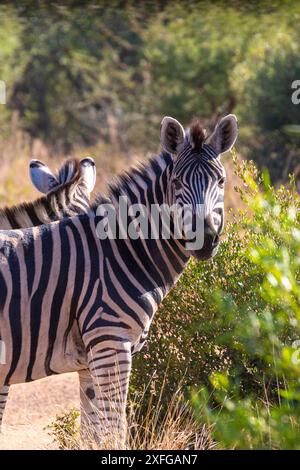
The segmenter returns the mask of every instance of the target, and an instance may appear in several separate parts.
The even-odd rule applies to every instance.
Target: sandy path
[[[79,387],[77,374],[73,373],[50,377],[34,382],[26,384],[15,385],[11,387],[3,421],[2,431],[0,434],[0,449],[52,449],[57,447],[53,444],[53,439],[44,428],[46,426],[52,423],[56,415],[74,407],[79,408]]]

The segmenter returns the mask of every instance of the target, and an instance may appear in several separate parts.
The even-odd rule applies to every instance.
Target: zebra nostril
[[[206,217],[204,223],[205,232],[214,240],[214,238],[218,235],[214,225],[213,220],[211,215],[210,215]]]

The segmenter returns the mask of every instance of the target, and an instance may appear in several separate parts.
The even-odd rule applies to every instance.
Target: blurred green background
[[[123,149],[136,148],[144,152],[157,150],[159,124],[163,115],[172,115],[187,125],[193,116],[200,116],[207,128],[212,128],[220,116],[232,112],[238,115],[240,130],[238,149],[246,156],[269,168],[273,181],[283,181],[300,165],[299,132],[289,132],[287,126],[300,124],[300,105],[292,104],[292,83],[300,78],[300,6],[298,1],[161,1],[113,1],[52,3],[44,2],[23,2],[22,6],[0,5],[0,77],[7,85],[7,106],[1,105],[0,122],[2,138],[10,136],[17,128],[25,132],[31,145],[33,139],[39,139],[51,153],[68,154],[78,147],[92,146],[101,142]]]

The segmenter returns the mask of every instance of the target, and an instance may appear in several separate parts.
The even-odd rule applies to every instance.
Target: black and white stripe
[[[11,229],[22,228],[41,225],[46,223],[89,211],[90,207],[89,203],[90,195],[95,183],[95,165],[92,158],[88,157],[80,161],[73,158],[69,159],[62,165],[57,174],[53,174],[45,164],[37,160],[30,161],[30,173],[31,179],[35,187],[41,192],[46,193],[46,196],[39,198],[33,202],[20,204],[16,206],[0,209],[0,229]],[[9,391],[9,385],[0,388],[0,428]],[[28,280],[30,286],[30,277]]]
[[[76,159],[71,159],[67,160],[56,175],[51,172],[47,166],[38,160],[32,160],[30,163],[30,175],[33,183],[38,190],[46,195],[34,201],[0,209],[0,229],[22,228],[40,225],[78,214],[87,212],[89,209],[89,201],[90,195],[95,183],[95,165],[93,159],[89,157],[79,161]]]
[[[127,196],[130,204],[141,203],[149,207],[153,204],[171,204],[178,201],[204,202],[206,206],[204,246],[196,252],[187,252],[184,238],[132,239],[121,238],[100,240],[97,235],[97,208],[104,200],[99,197],[90,214],[77,216],[44,226],[0,233],[0,334],[7,346],[7,363],[0,366],[0,380],[3,385],[33,380],[49,375],[71,371],[79,371],[83,388],[82,395],[83,406],[100,439],[108,438],[111,447],[123,446],[125,426],[125,408],[133,353],[141,348],[159,304],[179,278],[192,254],[201,259],[209,258],[216,253],[223,222],[224,170],[218,155],[232,147],[237,135],[236,117],[230,115],[222,120],[206,143],[209,151],[203,146],[196,127],[192,127],[187,134],[176,120],[167,117],[162,121],[161,138],[165,151],[140,168],[131,170],[110,187],[109,199],[118,214],[119,196]],[[208,158],[214,151],[216,157]]]

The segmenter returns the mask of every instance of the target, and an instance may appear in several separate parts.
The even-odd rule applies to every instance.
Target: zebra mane
[[[57,173],[58,182],[62,183],[53,188],[51,192],[44,196],[38,198],[31,202],[25,202],[17,205],[9,206],[0,209],[0,219],[7,219],[12,227],[16,227],[16,220],[21,218],[23,214],[29,214],[34,225],[40,225],[41,222],[35,219],[36,211],[41,208],[45,211],[49,212],[48,206],[51,205],[51,201],[54,197],[58,201],[61,194],[65,192],[69,196],[80,183],[81,178],[83,181],[79,160],[75,158],[69,158],[63,165]]]
[[[133,187],[137,188],[139,185],[138,180],[147,182],[153,179],[153,174],[160,175],[165,168],[169,165],[173,165],[173,160],[171,155],[167,152],[163,152],[158,155],[154,155],[148,160],[144,162],[139,162],[131,167],[127,170],[123,170],[120,174],[114,177],[114,180],[107,185],[107,197],[100,193],[97,194],[90,208],[95,212],[99,204],[107,202],[112,199],[118,199],[119,196],[124,196],[125,193]]]
[[[74,190],[81,183],[85,185],[83,175],[81,169],[80,161],[76,158],[69,158],[63,165],[60,169],[57,174],[57,178],[60,184],[51,191],[44,197],[49,200],[54,193],[58,197],[61,193],[69,191],[69,195],[74,187]]]
[[[76,158],[68,158],[64,163],[60,169],[55,173],[56,178],[59,183],[59,186],[63,185],[67,183],[74,183],[74,180],[79,180],[77,179],[81,176],[80,167],[80,163],[78,159]],[[58,186],[55,187],[58,188]]]
[[[163,152],[158,155],[155,155],[145,162],[141,162],[116,176],[113,181],[107,185],[107,198],[101,194],[97,194],[90,208],[95,212],[98,206],[102,203],[108,202],[112,198],[116,199],[126,193],[126,190],[132,187],[138,187],[137,179],[140,179],[144,181],[150,180],[154,173],[159,175],[166,166],[170,165],[170,171],[173,167],[173,157],[167,152]],[[195,118],[191,123],[187,133],[187,143],[190,143],[196,151],[200,151],[203,147],[206,137],[206,132],[202,125],[200,120]]]
[[[200,151],[201,150],[205,140],[206,136],[206,132],[202,125],[200,120],[196,118],[192,121],[192,122],[189,129],[189,136],[190,142],[196,151]]]

